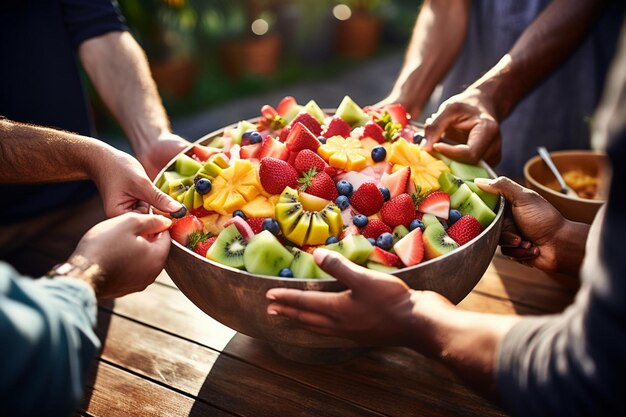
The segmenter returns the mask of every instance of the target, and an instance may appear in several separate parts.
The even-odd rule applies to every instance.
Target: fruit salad
[[[330,277],[316,265],[311,254],[315,248],[322,247],[339,252],[352,261],[371,269],[392,272],[441,256],[473,240],[495,219],[500,197],[485,192],[474,184],[474,178],[490,176],[483,167],[464,164],[436,153],[429,153],[420,148],[422,137],[402,105],[394,104],[381,108],[362,108],[346,95],[334,114],[327,114],[312,100],[302,106],[292,97],[285,97],[276,108],[265,104],[257,121],[243,121],[181,154],[157,181],[157,186],[186,206],[187,210],[175,219],[170,231],[172,239],[200,255],[221,264],[253,273],[280,277],[325,278]]]

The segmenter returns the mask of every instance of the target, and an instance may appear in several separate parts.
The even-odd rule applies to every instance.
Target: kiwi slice
[[[360,235],[350,235],[336,243],[325,246],[326,249],[338,252],[353,262],[358,264],[362,264],[366,262],[372,250],[372,246],[364,236]]]
[[[324,113],[319,106],[314,100],[310,100],[304,107],[304,111],[305,111],[317,119],[320,123],[324,122],[325,115]]]
[[[389,266],[378,263],[379,262],[368,261],[365,266],[369,269],[382,272],[388,273],[392,273],[398,270],[399,268],[393,266]]]
[[[422,223],[427,227],[431,224],[441,224],[435,215],[431,214],[424,214],[422,218]]]
[[[463,183],[454,193],[450,195],[450,207],[455,209],[459,207],[462,203],[470,197],[473,193],[467,184]]]
[[[465,181],[468,187],[481,198],[490,209],[495,212],[499,202],[499,195],[487,192],[481,189],[472,181]]]
[[[175,161],[175,171],[184,176],[188,177],[193,176],[202,168],[202,164],[185,154],[180,154]]]
[[[470,215],[477,219],[481,225],[482,229],[484,229],[495,219],[496,215],[480,198],[477,194],[473,193],[472,195],[459,206],[458,209],[463,215]]]
[[[398,225],[393,229],[392,234],[393,240],[393,244],[400,240],[409,233],[409,230],[403,225]]]
[[[456,161],[452,161],[450,165],[450,169],[454,175],[464,180],[473,180],[476,178],[489,178],[489,175],[486,169],[477,165],[470,165],[462,163]]]
[[[436,151],[431,151],[430,154],[443,162],[448,166],[453,162],[453,160],[446,156]]]
[[[441,173],[438,179],[440,186],[441,191],[448,193],[450,195],[454,194],[459,188],[463,183],[462,179],[457,177],[448,171],[446,171]]]
[[[301,278],[331,278],[333,277],[321,269],[315,262],[312,254],[303,251],[296,248],[292,248],[293,260],[290,267],[293,273],[294,277]]]
[[[425,257],[427,259],[432,259],[443,255],[459,247],[458,243],[448,236],[442,225],[438,221],[437,223],[433,223],[426,227],[423,237]]]
[[[170,188],[170,183],[177,180],[181,181],[186,179],[186,177],[182,175],[175,171],[166,171],[162,175],[157,182],[157,186],[162,192],[168,193]]]
[[[206,256],[210,259],[225,265],[240,269],[244,267],[244,253],[246,246],[246,242],[234,224],[231,224],[221,232],[216,240],[207,252]]]
[[[339,117],[345,121],[353,127],[363,126],[369,119],[368,115],[348,96],[345,96],[336,111],[335,116]]]
[[[277,276],[280,270],[290,266],[294,257],[289,250],[285,248],[271,232],[265,230],[253,237],[245,248],[243,255],[243,263],[247,271],[252,273],[266,275]]]

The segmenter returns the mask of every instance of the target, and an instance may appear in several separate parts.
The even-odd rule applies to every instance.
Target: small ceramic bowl
[[[539,156],[532,157],[525,165],[524,174],[527,187],[537,192],[553,205],[568,219],[580,222],[591,223],[600,207],[606,202],[605,194],[606,176],[605,170],[608,166],[608,160],[606,154],[601,152],[584,150],[553,151],[550,154],[559,172],[566,177],[569,171],[577,171],[598,179],[597,194],[592,198],[574,197],[566,195],[560,192],[558,182],[547,166]]]

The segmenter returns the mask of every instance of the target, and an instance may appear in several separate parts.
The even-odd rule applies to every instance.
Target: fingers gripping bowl
[[[485,163],[470,166],[419,150],[420,128],[409,123],[402,108],[362,109],[347,97],[335,112],[323,111],[312,101],[305,106],[298,105],[293,98],[285,98],[276,109],[264,105],[261,117],[236,124],[206,135],[170,163],[157,178],[157,185],[186,205],[192,215],[176,220],[171,232],[173,239],[166,270],[181,291],[204,312],[225,325],[249,336],[270,342],[277,351],[293,359],[305,361],[306,351],[357,347],[354,342],[344,339],[321,336],[299,328],[286,318],[267,315],[266,291],[276,287],[337,292],[345,287],[314,265],[308,252],[321,245],[337,251],[368,268],[386,271],[402,279],[412,288],[434,290],[457,304],[472,290],[487,268],[494,254],[500,234],[504,201],[499,197],[485,194],[473,184],[473,177],[496,176]],[[224,259],[218,251],[233,251],[238,248],[243,253],[242,260]],[[221,198],[226,184],[246,182],[235,197],[231,191]],[[333,180],[326,187],[318,176],[323,171]],[[272,164],[280,164],[280,175],[272,176]],[[239,166],[239,173],[227,173],[225,182],[219,178],[228,168],[235,172]],[[266,248],[279,245],[280,257]],[[289,178],[292,170],[296,172],[295,182]],[[210,186],[198,182],[209,178]],[[252,175],[247,171],[249,162],[253,168]],[[260,183],[256,191],[249,188]]]

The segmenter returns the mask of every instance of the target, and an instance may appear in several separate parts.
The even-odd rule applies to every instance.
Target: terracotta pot
[[[225,71],[230,77],[235,79],[246,73],[265,76],[272,76],[277,72],[280,61],[282,45],[281,39],[279,35],[274,34],[265,36],[235,40],[224,41],[220,47],[220,58]]]
[[[355,58],[365,58],[374,54],[378,48],[382,31],[382,22],[378,19],[369,15],[360,13],[356,13],[350,19],[339,22],[337,29],[337,35],[336,40],[338,53],[346,57]]]
[[[160,90],[178,98],[185,97],[192,89],[197,71],[197,63],[193,58],[189,57],[180,56],[178,57],[173,57],[163,60],[152,61],[150,64],[152,75],[159,89]]]

